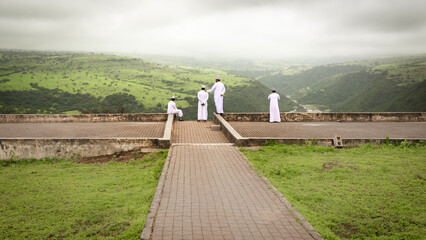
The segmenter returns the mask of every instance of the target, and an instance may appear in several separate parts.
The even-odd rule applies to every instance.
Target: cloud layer
[[[243,58],[280,58],[309,57],[395,55],[406,54],[426,53],[426,16],[423,12],[426,7],[426,1],[422,0],[245,0],[209,0],[205,1],[191,0],[72,0],[1,0],[0,5],[0,48],[9,48],[49,50],[97,51],[143,53],[200,57]]]

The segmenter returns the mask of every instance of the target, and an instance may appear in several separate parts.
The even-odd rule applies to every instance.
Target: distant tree
[[[124,112],[128,113],[143,112],[144,108],[143,104],[139,103],[136,99],[135,96],[125,93],[120,93],[116,94],[110,95],[106,97],[101,101],[100,106],[102,112],[113,113],[124,113]]]

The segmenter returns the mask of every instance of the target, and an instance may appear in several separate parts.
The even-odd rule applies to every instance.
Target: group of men
[[[207,121],[208,116],[207,107],[207,101],[209,97],[209,93],[214,92],[214,98],[216,109],[216,113],[221,114],[223,113],[223,96],[226,90],[224,84],[221,82],[219,77],[217,77],[216,82],[211,89],[207,90],[205,86],[203,85],[197,95],[198,97],[198,111],[197,116],[198,122],[203,121]],[[270,101],[270,122],[281,122],[278,102],[281,97],[277,94],[275,89],[272,89],[272,93],[267,97]],[[171,100],[168,104],[168,108],[167,113],[170,113],[178,115],[180,121],[183,121],[183,111],[177,108],[175,102],[174,102],[176,98],[172,95]]]

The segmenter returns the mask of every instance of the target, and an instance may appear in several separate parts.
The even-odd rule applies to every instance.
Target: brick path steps
[[[173,129],[172,139],[172,143],[229,143],[229,141],[224,134],[220,131],[211,131],[210,126],[215,124],[212,122],[206,122],[186,121],[181,122],[175,122]]]
[[[172,140],[174,144],[170,150],[160,183],[165,185],[158,188],[152,205],[159,204],[155,209],[151,208],[148,220],[155,210],[156,215],[153,219],[153,229],[144,229],[142,236],[146,239],[286,239],[314,239],[309,233],[296,219],[288,209],[281,198],[272,192],[243,158],[241,154],[234,146],[226,145],[228,141],[221,131],[211,131],[209,126],[213,123],[183,122],[175,122]],[[314,229],[309,230],[316,238],[320,238]],[[203,142],[198,146],[197,141]]]

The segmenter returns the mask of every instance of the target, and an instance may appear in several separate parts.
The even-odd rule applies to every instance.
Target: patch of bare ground
[[[77,163],[82,164],[101,164],[113,161],[118,162],[127,162],[136,159],[138,159],[142,158],[149,153],[154,151],[155,150],[150,151],[146,151],[139,149],[138,150],[126,151],[124,151],[109,155],[105,155],[89,157],[80,157],[77,161]],[[156,149],[156,151],[160,150],[161,149]]]
[[[347,239],[351,238],[351,236],[353,236],[358,233],[358,231],[357,227],[352,225],[353,224],[345,223],[341,223],[340,225],[341,227],[339,231],[333,231],[336,235],[342,238]]]
[[[254,150],[258,150],[262,148],[262,146],[252,146],[248,147],[240,147],[237,149],[243,149]]]
[[[333,161],[335,162],[328,162],[324,163],[322,167],[324,171],[328,171],[332,169],[337,167],[340,168],[342,167],[340,166],[339,165],[337,161]]]

